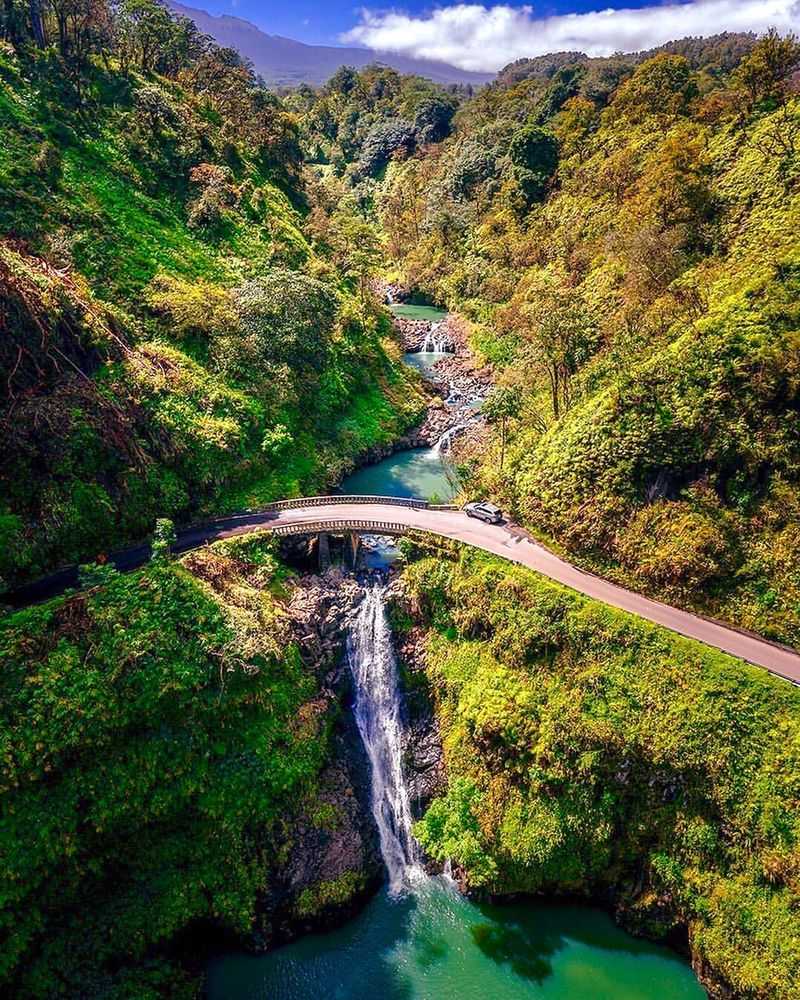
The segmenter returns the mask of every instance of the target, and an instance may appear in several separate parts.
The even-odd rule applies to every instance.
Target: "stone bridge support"
[[[320,572],[324,572],[331,566],[330,545],[329,535],[325,532],[320,532],[317,536],[317,541],[318,563]]]
[[[346,539],[345,546],[345,565],[348,570],[353,571],[357,568],[359,552],[360,552],[360,535],[356,532],[350,532]]]

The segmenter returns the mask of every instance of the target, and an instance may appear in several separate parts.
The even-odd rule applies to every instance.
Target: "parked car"
[[[487,501],[477,501],[467,503],[463,509],[467,516],[476,518],[490,524],[499,524],[503,523],[502,511],[495,505]]]

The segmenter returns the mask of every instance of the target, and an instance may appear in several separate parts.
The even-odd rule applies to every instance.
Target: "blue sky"
[[[226,13],[252,21],[270,34],[277,34],[314,44],[339,44],[339,35],[353,28],[359,21],[359,8],[365,7],[377,10],[392,8],[415,14],[423,14],[435,7],[449,6],[446,2],[434,3],[417,0],[395,3],[359,3],[352,0],[253,0],[181,0],[188,5],[203,9],[214,14]],[[624,3],[598,0],[550,0],[540,3],[530,0],[538,17],[568,13],[589,11],[613,7],[639,8],[657,6],[657,0],[629,0]]]
[[[691,35],[710,35],[724,30],[762,32],[773,26],[782,31],[800,30],[800,0],[558,0],[528,0],[527,4],[473,0],[440,0],[439,4],[416,0],[402,0],[394,6],[338,0],[194,0],[211,13],[231,13],[255,22],[262,30],[317,44],[356,44],[382,51],[445,62],[470,70],[492,72],[515,59],[554,51],[577,50],[595,56],[648,49],[670,40]]]

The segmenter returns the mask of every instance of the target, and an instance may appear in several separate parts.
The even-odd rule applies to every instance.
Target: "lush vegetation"
[[[485,404],[485,433],[460,454],[468,490],[492,495],[574,558],[639,587],[800,644],[800,99],[795,95],[800,48],[793,38],[725,36],[673,43],[657,52],[594,60],[564,52],[511,65],[478,95],[379,68],[342,70],[319,92],[302,87],[282,101],[266,90],[237,54],[215,46],[154,0],[6,0],[0,9],[0,589],[68,562],[83,561],[151,532],[155,523],[324,489],[370,447],[388,443],[422,415],[419,378],[401,365],[373,280],[380,276],[458,310],[469,320],[475,352],[495,367],[496,386]],[[198,983],[182,961],[182,941],[204,931],[246,935],[283,855],[293,815],[325,829],[337,822],[317,783],[330,749],[317,680],[303,665],[281,613],[284,575],[263,540],[207,549],[178,565],[167,560],[168,522],[160,522],[154,562],[125,578],[96,563],[83,571],[84,590],[0,621],[0,884],[4,944],[0,984],[19,997],[188,998]],[[743,996],[788,999],[800,978],[800,702],[792,687],[478,555],[420,560],[406,574],[407,586],[426,625],[429,679],[446,745],[449,792],[429,808],[418,837],[435,858],[453,857],[474,888],[496,891],[566,891],[612,899],[623,919],[647,935],[687,928],[699,970]],[[356,870],[309,885],[289,904],[300,921],[331,911],[366,887]]]
[[[367,447],[388,442],[420,416],[421,396],[387,338],[388,326],[368,287],[381,258],[350,206],[343,205],[324,243],[310,230],[297,119],[260,85],[236,53],[215,48],[183,20],[172,20],[158,4],[138,1],[108,7],[87,4],[86,21],[68,16],[62,26],[60,4],[46,5],[42,30],[59,44],[40,48],[25,33],[27,4],[18,21],[0,19],[8,41],[0,43],[0,285],[0,322],[6,332],[0,350],[0,431],[3,451],[0,466],[0,577],[11,583],[149,533],[158,514],[182,518],[325,488]]]
[[[794,998],[800,973],[800,783],[800,694],[794,687],[721,654],[577,596],[525,570],[470,550],[420,558],[404,574],[414,612],[428,622],[427,671],[440,722],[448,775],[448,794],[434,802],[416,829],[420,841],[436,859],[453,858],[474,888],[496,892],[567,892],[612,901],[624,923],[647,936],[674,935],[677,927],[687,926],[696,968],[711,982],[729,984],[736,996]]]
[[[311,705],[320,693],[313,672],[303,665],[281,610],[282,576],[269,541],[253,536],[190,555],[180,565],[159,557],[143,571],[125,576],[93,569],[87,590],[3,619],[0,624],[2,787],[2,919],[4,944],[0,980],[17,997],[119,997],[194,996],[197,983],[169,958],[164,946],[187,927],[246,935],[253,924],[257,898],[266,889],[279,858],[273,833],[286,828],[299,805],[312,809],[316,776],[326,756],[328,718]],[[297,903],[304,915],[314,900]]]
[[[492,494],[526,524],[601,571],[677,603],[689,604],[789,642],[800,642],[800,409],[797,234],[800,205],[800,105],[794,85],[800,45],[772,33],[761,39],[735,35],[673,43],[658,52],[596,60],[571,52],[518,62],[504,70],[495,84],[459,103],[450,135],[439,142],[398,145],[382,174],[363,177],[363,144],[326,184],[346,186],[383,229],[393,277],[470,318],[475,351],[494,364],[502,395],[489,404],[491,432],[461,451],[468,492]],[[361,92],[373,92],[377,78],[361,75]],[[316,108],[331,109],[331,96],[321,94]],[[396,115],[406,99],[401,88],[392,106]]]

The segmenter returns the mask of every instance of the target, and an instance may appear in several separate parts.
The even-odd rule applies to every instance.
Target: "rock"
[[[309,930],[337,925],[353,915],[383,881],[383,867],[377,833],[369,806],[369,766],[351,714],[347,711],[341,715],[341,726],[333,741],[333,760],[320,776],[318,793],[300,808],[298,813],[286,827],[284,839],[274,846],[284,857],[277,880],[270,885],[260,902],[260,918],[252,943],[252,949],[259,952]]]
[[[304,661],[318,676],[320,692],[313,705],[315,714],[326,715],[335,720],[329,759],[313,791],[276,830],[265,847],[270,855],[279,858],[278,873],[259,900],[257,924],[249,943],[252,950],[261,951],[313,928],[334,926],[352,914],[383,880],[383,869],[377,833],[369,802],[370,768],[349,706],[352,698],[350,675],[345,662],[344,645],[347,623],[363,593],[356,580],[333,568],[321,576],[299,576],[286,609],[295,641],[299,643]]]

